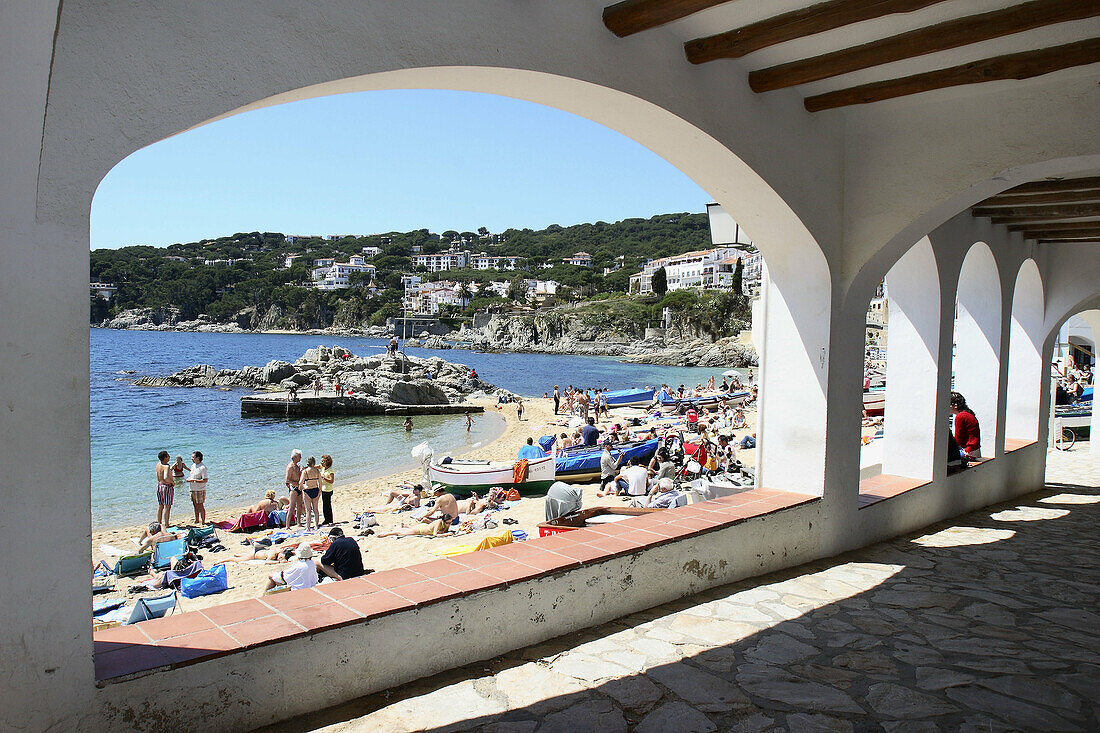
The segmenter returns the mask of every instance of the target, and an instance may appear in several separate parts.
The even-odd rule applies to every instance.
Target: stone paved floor
[[[972,513],[914,535],[786,572],[738,583],[456,671],[275,727],[271,730],[382,731],[429,730],[534,733],[553,731],[917,731],[1100,730],[1100,524],[1100,459],[1081,450],[1051,455],[1047,490],[992,509]]]

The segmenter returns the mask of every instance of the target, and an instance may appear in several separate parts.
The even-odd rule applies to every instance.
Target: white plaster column
[[[936,440],[936,405],[940,328],[940,285],[935,259],[929,239],[923,238],[896,263],[886,276],[889,314],[887,342],[886,402],[883,473],[932,480]]]
[[[1043,381],[1042,345],[1044,334],[1044,300],[1042,282],[1034,260],[1028,259],[1023,262],[1016,280],[1012,304],[1008,366],[1008,377],[1005,437],[1018,440],[1035,441],[1039,433],[1041,392],[1048,387]]]
[[[830,283],[827,272],[817,272],[810,261],[800,268],[796,262],[803,253],[791,248],[789,264],[770,262],[766,265],[762,301],[764,332],[761,341],[759,379],[757,485],[821,496],[824,490],[826,430],[826,381],[829,363],[828,348],[830,327],[829,312]]]
[[[75,730],[79,716],[91,714],[94,683],[91,634],[89,564],[90,537],[88,259],[86,219],[83,227],[61,227],[36,216],[40,152],[57,3],[10,0],[0,5],[0,172],[0,382],[0,440],[4,453],[4,474],[0,496],[0,648],[3,659],[0,691],[5,727],[22,730]]]
[[[1000,386],[1000,353],[1003,334],[1001,328],[1002,304],[997,265],[987,244],[979,242],[972,246],[963,263],[957,286],[957,307],[954,336],[954,389],[963,395],[978,418],[981,434],[981,454],[985,457],[995,457],[999,443],[997,432]]]

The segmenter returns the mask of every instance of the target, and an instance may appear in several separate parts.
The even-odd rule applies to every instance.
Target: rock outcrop
[[[250,366],[240,370],[218,370],[208,365],[197,365],[165,377],[142,377],[133,383],[138,386],[159,387],[246,387],[263,390],[285,390],[296,387],[308,394],[309,385],[319,378],[327,391],[338,381],[344,394],[375,398],[379,403],[398,405],[444,405],[463,400],[467,396],[511,394],[471,375],[469,367],[436,357],[425,359],[409,356],[390,357],[382,354],[361,357],[342,347],[320,346],[309,350],[293,363],[274,360],[262,367]]]
[[[717,340],[712,343],[706,340],[695,340],[680,347],[661,349],[644,355],[625,357],[624,361],[672,366],[685,366],[715,368],[744,368],[758,365],[757,351],[751,346],[744,345],[731,338]]]

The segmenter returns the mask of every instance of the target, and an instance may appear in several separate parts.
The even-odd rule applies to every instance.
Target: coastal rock
[[[380,354],[360,357],[343,347],[322,345],[308,350],[292,364],[286,361],[272,360],[262,367],[248,366],[239,370],[218,370],[209,365],[197,365],[168,376],[148,376],[135,380],[134,385],[149,387],[241,387],[270,390],[289,390],[295,386],[301,390],[319,378],[327,391],[339,380],[344,393],[350,392],[361,398],[372,398],[381,407],[392,405],[444,405],[462,401],[470,394],[512,397],[510,393],[471,375],[468,366],[446,361],[438,357],[423,359],[407,355],[392,357]]]
[[[273,360],[263,367],[261,380],[266,384],[272,384],[280,382],[296,373],[295,366],[285,361]]]

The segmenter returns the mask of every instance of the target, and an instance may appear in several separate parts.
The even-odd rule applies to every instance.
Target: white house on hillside
[[[573,256],[562,259],[565,264],[577,266],[591,267],[593,258],[591,254],[584,252],[577,252]]]
[[[338,263],[331,259],[326,258],[315,261],[316,266],[311,275],[317,289],[328,291],[350,287],[350,276],[354,273],[367,273],[372,286],[376,270],[375,266],[367,264],[362,256],[351,256],[348,263]]]
[[[523,258],[512,256],[491,256],[483,252],[470,257],[469,266],[474,269],[481,270],[497,269],[498,270],[515,270],[520,259]]]
[[[469,264],[470,256],[469,251],[450,251],[445,253],[435,254],[417,254],[414,259],[414,265],[427,268],[429,272],[437,272],[464,268]]]

